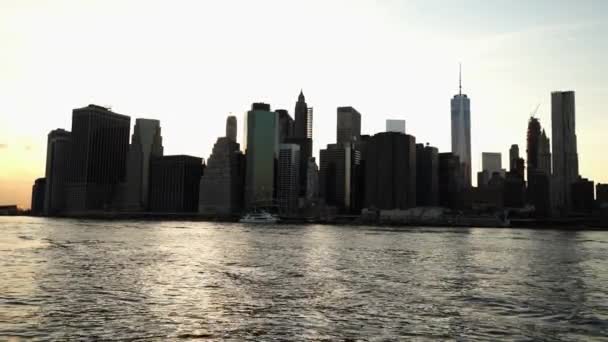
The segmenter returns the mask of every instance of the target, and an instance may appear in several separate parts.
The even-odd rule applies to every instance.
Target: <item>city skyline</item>
[[[324,29],[334,20],[353,24],[365,16],[365,25],[352,25],[349,30],[333,29],[323,39],[317,29],[293,24],[287,6],[274,2],[263,2],[248,9],[258,15],[273,7],[284,32],[276,33],[273,26],[264,24],[249,33],[285,50],[288,58],[302,45],[285,41],[308,42],[305,56],[286,62],[279,54],[265,59],[253,54],[247,62],[229,56],[254,48],[236,35],[237,29],[227,30],[225,39],[188,47],[187,41],[198,33],[210,40],[205,30],[207,24],[178,25],[174,28],[154,28],[153,23],[168,6],[157,3],[149,6],[149,13],[138,19],[151,33],[126,28],[126,24],[138,7],[135,0],[123,6],[83,5],[72,2],[60,2],[63,6],[42,5],[39,9],[29,3],[8,1],[0,5],[0,35],[8,44],[0,68],[4,77],[0,81],[0,204],[16,203],[29,208],[32,181],[44,174],[47,135],[52,129],[69,129],[70,110],[92,103],[112,106],[114,111],[130,115],[134,124],[136,118],[159,119],[162,125],[166,155],[187,154],[208,159],[215,140],[223,134],[225,118],[232,112],[242,124],[244,114],[253,102],[265,101],[274,109],[287,108],[293,116],[293,102],[301,88],[306,94],[308,105],[315,108],[313,155],[318,158],[320,149],[335,141],[336,107],[352,106],[361,113],[362,135],[383,132],[386,118],[406,120],[408,132],[416,136],[418,143],[429,143],[443,152],[450,151],[449,99],[457,92],[458,62],[463,61],[464,90],[471,97],[472,175],[481,169],[481,152],[490,151],[502,152],[502,165],[508,165],[508,148],[513,144],[525,145],[527,123],[533,109],[540,104],[538,117],[551,139],[550,92],[560,90],[576,90],[577,137],[580,174],[601,183],[608,182],[608,157],[593,152],[607,148],[603,132],[608,126],[605,110],[608,106],[607,70],[601,61],[608,49],[602,37],[607,28],[592,12],[599,13],[606,3],[587,1],[589,6],[566,4],[552,8],[545,1],[528,6],[544,13],[542,22],[533,15],[519,14],[512,25],[503,21],[493,24],[477,19],[450,33],[448,22],[435,30],[417,20],[411,30],[402,28],[410,10],[427,19],[435,10],[439,17],[454,7],[439,9],[434,4],[400,5],[384,1],[374,6],[361,2],[344,9],[338,4],[313,3],[299,6],[302,16],[319,19]],[[490,18],[502,9],[513,15],[521,3],[507,5],[480,4],[477,10]],[[92,10],[106,13],[118,21],[115,28],[102,26],[105,20],[82,21]],[[160,46],[173,47],[174,53],[153,56],[157,49],[148,38],[160,35]],[[169,13],[204,10],[204,6],[182,3]],[[77,47],[83,51],[98,51],[97,46],[109,42],[108,47],[97,56],[86,56],[81,52],[68,56]],[[87,23],[81,33],[70,33],[70,24]],[[145,37],[141,46],[128,45],[129,39]],[[221,6],[210,13],[228,16],[229,10]],[[410,37],[410,50],[394,43]],[[460,10],[455,12],[456,18],[466,18],[471,15]],[[562,25],[560,18],[571,13],[573,19]],[[348,60],[335,59],[344,52],[351,56]],[[460,43],[467,43],[448,54],[444,53]],[[243,145],[242,129],[238,129],[238,142]],[[181,34],[183,39],[171,43],[171,37]],[[240,16],[244,26],[251,20]],[[28,27],[34,19],[41,24]],[[201,58],[208,49],[212,56]],[[184,58],[184,66],[175,66]],[[125,38],[118,35],[124,28]],[[59,22],[55,26],[42,23]]]

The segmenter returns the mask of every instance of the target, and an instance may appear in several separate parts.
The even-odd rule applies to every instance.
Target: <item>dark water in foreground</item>
[[[410,339],[513,340],[601,340],[608,336],[608,233],[490,229],[395,229],[319,226],[252,227],[235,224],[168,222],[161,223],[54,220],[27,218],[0,218],[0,341],[8,338],[73,340],[81,338],[167,340],[195,338],[246,340],[406,340]]]

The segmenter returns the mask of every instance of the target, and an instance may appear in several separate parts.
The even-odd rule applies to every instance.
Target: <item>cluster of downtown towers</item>
[[[452,152],[440,153],[436,147],[416,143],[415,136],[405,133],[405,120],[387,120],[387,130],[372,136],[361,134],[361,114],[352,107],[337,107],[337,140],[320,151],[319,165],[313,157],[312,110],[301,91],[295,106],[295,121],[286,110],[272,110],[268,104],[254,103],[245,118],[243,150],[237,140],[237,118],[231,115],[226,119],[226,135],[218,138],[208,159],[182,155],[164,156],[160,121],[137,118],[130,144],[131,117],[112,112],[109,108],[94,105],[72,110],[72,132],[61,129],[51,131],[48,136],[46,176],[35,181],[32,197],[32,213],[43,215],[80,215],[97,212],[199,213],[210,216],[234,216],[260,208],[275,210],[286,216],[313,217],[327,211],[340,214],[359,214],[363,209],[382,210],[405,209],[420,206],[435,206],[463,210],[532,206],[538,216],[569,213],[586,208],[589,193],[593,202],[593,183],[579,176],[575,129],[575,111],[574,92],[552,92],[552,126],[553,154],[549,147],[549,141],[536,118],[530,117],[527,140],[527,163],[520,157],[517,145],[511,146],[509,172],[500,168],[500,154],[483,153],[484,168],[478,175],[478,188],[471,185],[471,150],[470,99],[461,91],[451,99]]]

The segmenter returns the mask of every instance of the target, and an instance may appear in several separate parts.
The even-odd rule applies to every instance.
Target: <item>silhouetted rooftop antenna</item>
[[[459,63],[459,95],[462,95],[462,63]]]

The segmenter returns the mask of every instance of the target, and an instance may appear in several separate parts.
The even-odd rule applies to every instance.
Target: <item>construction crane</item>
[[[531,117],[536,117],[538,111],[540,106],[540,102],[532,113],[531,112]]]

